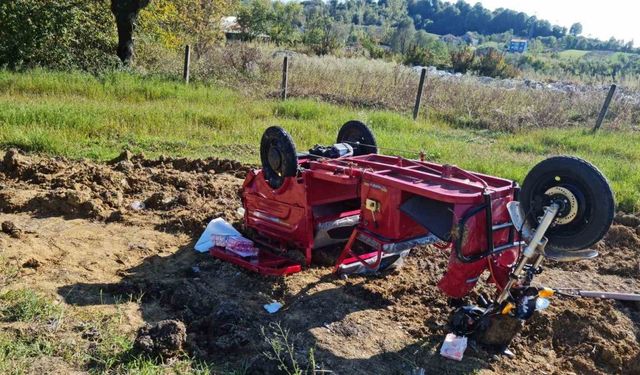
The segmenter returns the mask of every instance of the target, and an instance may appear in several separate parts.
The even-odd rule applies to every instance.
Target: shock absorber
[[[496,301],[499,304],[505,301],[509,296],[511,288],[522,278],[526,265],[537,255],[533,267],[539,267],[543,259],[544,245],[545,245],[544,236],[546,232],[553,222],[558,212],[559,208],[558,204],[554,203],[544,208],[544,214],[532,237],[520,258],[520,259],[514,270],[510,275],[510,279],[498,297]]]

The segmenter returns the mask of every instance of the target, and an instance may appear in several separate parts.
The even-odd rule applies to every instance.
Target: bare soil
[[[634,303],[554,297],[551,307],[530,320],[512,345],[516,358],[498,357],[471,344],[461,363],[441,358],[437,352],[447,332],[449,309],[446,298],[434,286],[446,267],[446,254],[434,248],[415,249],[402,269],[376,276],[353,276],[344,280],[334,277],[331,268],[318,266],[288,277],[264,277],[193,251],[193,244],[211,218],[222,217],[242,229],[236,210],[240,206],[239,193],[247,166],[228,160],[149,159],[128,153],[107,164],[25,155],[12,149],[5,154],[0,165],[0,255],[8,266],[19,267],[18,277],[6,282],[3,288],[32,288],[86,313],[113,311],[115,305],[128,311],[121,328],[132,335],[140,329],[150,335],[152,324],[170,319],[185,323],[187,351],[193,356],[229,368],[244,368],[249,373],[278,373],[277,365],[262,354],[271,350],[262,333],[270,337],[277,324],[289,330],[298,362],[305,368],[311,347],[318,366],[339,374],[407,374],[419,367],[430,373],[456,373],[504,374],[511,373],[581,374],[640,373],[640,306]],[[549,264],[537,281],[553,287],[579,287],[583,289],[640,292],[638,254],[640,239],[637,227],[616,224],[597,246],[601,255],[597,260],[571,264]],[[74,370],[56,358],[46,361],[35,361],[32,370],[43,373]],[[262,306],[274,300],[285,306],[276,314],[268,314]],[[185,338],[180,323],[171,325],[172,340]],[[91,332],[81,332],[77,340],[89,348]],[[162,350],[173,350],[182,344],[171,341]],[[620,224],[637,223],[626,216]]]

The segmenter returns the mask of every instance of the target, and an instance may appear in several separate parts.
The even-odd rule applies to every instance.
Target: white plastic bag
[[[215,218],[207,226],[205,230],[193,248],[199,252],[208,252],[213,247],[217,245],[214,240],[215,236],[224,236],[226,237],[231,236],[242,236],[239,232],[222,218]],[[218,237],[218,241],[222,239]],[[224,243],[219,245],[224,246]]]

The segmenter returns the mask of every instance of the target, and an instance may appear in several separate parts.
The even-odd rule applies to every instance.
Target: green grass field
[[[578,59],[582,57],[583,57],[589,53],[589,51],[579,50],[566,50],[559,52],[559,54],[560,58],[565,59]]]
[[[621,209],[635,212],[640,210],[640,171],[636,166],[640,158],[640,133],[632,131],[603,131],[594,137],[585,129],[538,129],[515,134],[456,128],[437,120],[425,119],[415,122],[406,114],[333,105],[311,100],[290,100],[285,102],[248,97],[230,89],[201,85],[186,86],[182,83],[148,78],[126,73],[111,74],[98,78],[86,74],[34,71],[26,73],[0,72],[0,148],[18,147],[27,151],[77,158],[85,157],[98,160],[106,160],[114,157],[125,148],[154,157],[160,155],[233,158],[244,162],[257,163],[260,138],[264,129],[278,123],[290,132],[300,151],[319,143],[333,143],[340,125],[350,119],[362,119],[373,128],[380,146],[406,151],[385,151],[417,158],[417,151],[424,150],[432,161],[456,164],[464,168],[497,175],[521,181],[534,164],[549,155],[570,154],[586,158],[602,169],[612,183]]]

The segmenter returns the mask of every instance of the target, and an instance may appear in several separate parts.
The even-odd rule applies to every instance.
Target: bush
[[[452,51],[450,54],[452,66],[455,72],[463,73],[463,74],[472,69],[474,63],[475,57],[474,51],[470,47],[466,47],[456,51]]]
[[[480,75],[484,76],[500,78],[513,78],[518,76],[519,72],[515,67],[507,63],[503,55],[497,50],[493,48],[489,48],[478,60],[475,69]]]
[[[57,69],[80,69],[94,72],[118,64],[115,55],[116,36],[114,20],[109,8],[109,0],[84,1],[80,0],[2,0],[0,4],[0,66],[5,66],[11,69],[24,69],[36,67],[43,67]]]

